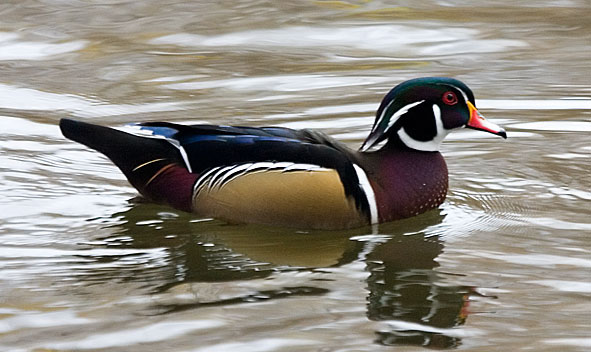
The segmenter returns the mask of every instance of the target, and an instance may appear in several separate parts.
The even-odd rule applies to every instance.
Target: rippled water
[[[530,1],[525,5],[509,1],[444,1],[399,1],[396,7],[385,1],[226,2],[25,0],[0,4],[0,317],[0,349],[14,351],[45,350],[178,351],[388,351],[394,344],[413,351],[427,347],[485,351],[489,350],[584,351],[591,349],[591,66],[591,6],[585,0]],[[381,96],[401,80],[426,75],[453,76],[466,82],[475,92],[480,111],[509,130],[507,142],[472,130],[452,134],[442,147],[451,173],[448,199],[439,209],[414,218],[369,229],[331,232],[307,232],[256,226],[231,226],[135,200],[136,193],[106,158],[62,137],[56,125],[61,116],[110,125],[149,120],[319,128],[357,148],[367,134]]]

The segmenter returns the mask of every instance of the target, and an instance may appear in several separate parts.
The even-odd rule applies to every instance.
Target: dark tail
[[[63,134],[67,138],[85,145],[106,155],[125,175],[131,184],[145,196],[151,198],[145,188],[161,170],[171,164],[184,165],[178,149],[165,140],[137,136],[110,128],[69,119],[60,119],[60,128]]]

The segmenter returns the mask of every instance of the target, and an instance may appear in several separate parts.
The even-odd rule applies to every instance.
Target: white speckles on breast
[[[408,212],[408,216],[415,216],[434,208],[438,207],[445,199],[447,191],[447,184],[446,180],[438,180],[432,183],[426,182],[422,182],[419,187],[414,190],[414,201]]]

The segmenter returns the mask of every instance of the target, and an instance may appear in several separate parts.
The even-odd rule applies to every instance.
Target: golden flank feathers
[[[313,171],[295,171],[285,172],[274,170],[244,174],[225,183],[220,187],[206,182],[196,191],[193,201],[193,212],[201,216],[212,217],[239,224],[244,221],[273,225],[320,229],[360,227],[367,224],[366,218],[357,211],[354,200],[346,198],[343,186],[337,172],[331,169],[321,169]]]

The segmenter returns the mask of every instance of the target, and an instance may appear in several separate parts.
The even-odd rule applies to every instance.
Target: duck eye
[[[445,104],[450,105],[455,105],[458,101],[458,99],[455,93],[451,91],[449,91],[444,93],[442,99]]]

